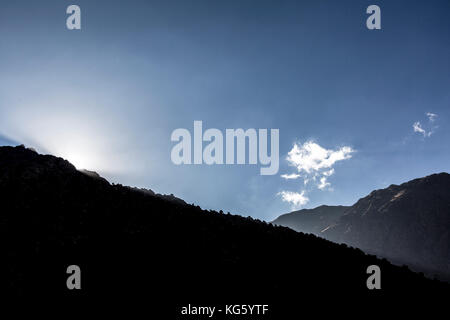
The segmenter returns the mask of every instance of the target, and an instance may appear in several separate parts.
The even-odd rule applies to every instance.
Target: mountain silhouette
[[[322,231],[332,225],[337,223],[340,218],[349,207],[347,206],[331,206],[323,205],[312,209],[303,209],[289,213],[280,216],[272,222],[274,224],[289,227],[297,231],[305,233],[309,233],[317,235],[321,235]]]
[[[370,253],[385,257],[398,264],[406,264],[415,270],[422,271],[431,276],[450,281],[450,175],[446,173],[440,173],[417,179],[398,185],[392,185],[385,189],[377,190],[360,200],[351,207],[347,209],[338,222],[322,232],[324,237],[333,241],[346,244],[360,248]]]
[[[136,299],[146,297],[146,305],[155,309],[164,306],[170,314],[181,303],[270,303],[273,314],[283,314],[291,311],[297,314],[299,298],[305,306],[342,299],[357,301],[389,301],[398,294],[423,296],[449,294],[448,284],[429,279],[406,268],[392,265],[388,261],[330,241],[250,218],[213,211],[207,211],[171,196],[161,197],[148,190],[139,190],[109,183],[96,175],[78,171],[68,161],[49,155],[42,155],[23,147],[0,147],[0,252],[3,258],[0,267],[0,290],[4,293],[37,299],[48,297],[61,299],[75,297],[93,300],[104,298]],[[382,273],[382,294],[367,288],[367,267],[371,265],[378,265]],[[78,265],[82,271],[82,290],[68,290],[66,284],[68,265]],[[403,189],[399,187],[392,194],[391,199]]]

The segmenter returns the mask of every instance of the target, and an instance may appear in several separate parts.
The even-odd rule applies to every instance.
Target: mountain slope
[[[43,156],[22,147],[0,147],[0,253],[4,259],[0,266],[0,290],[12,294],[42,298],[48,296],[61,298],[76,296],[93,300],[109,298],[129,299],[146,296],[146,306],[160,308],[169,302],[171,310],[180,303],[231,301],[235,303],[267,303],[284,302],[282,311],[295,308],[300,297],[304,303],[317,303],[317,295],[330,300],[367,297],[389,301],[391,293],[423,295],[448,293],[449,286],[395,266],[355,249],[281,227],[276,227],[254,219],[202,210],[198,207],[167,199],[119,185],[110,185],[107,181],[78,171],[68,162],[52,156]],[[366,268],[374,263],[382,269],[383,296],[368,290],[366,286]],[[66,267],[73,264],[79,265],[82,271],[82,291],[69,291],[66,287]]]
[[[418,270],[450,280],[450,175],[446,173],[441,173],[410,181],[400,185],[392,185],[385,189],[373,191],[370,195],[361,199],[345,212],[338,224],[331,227],[322,233],[324,237],[336,242],[348,244],[387,258],[397,263],[406,264]]]
[[[273,224],[288,227],[300,232],[309,233],[320,235],[324,229],[338,222],[340,218],[349,207],[345,206],[331,206],[324,205],[311,209],[304,209],[285,214],[280,216],[272,222]]]

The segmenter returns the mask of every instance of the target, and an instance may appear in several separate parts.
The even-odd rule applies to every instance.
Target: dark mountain
[[[82,169],[78,171],[80,172],[95,179],[102,180],[106,182],[107,182],[107,180],[101,177],[98,173],[94,171],[90,171],[85,169]],[[29,149],[33,151],[35,150]]]
[[[174,196],[173,194],[167,195],[160,194],[156,193],[150,189],[143,188],[129,187],[125,187],[128,188],[134,191],[143,193],[149,195],[150,195],[163,199],[170,201],[175,202],[179,204],[186,205],[187,203],[183,200]]]
[[[320,236],[322,231],[332,225],[337,223],[340,218],[349,207],[345,206],[331,206],[324,205],[311,209],[303,209],[282,215],[273,221],[272,224],[288,227],[300,232],[316,234]]]
[[[165,319],[176,318],[180,304],[270,304],[272,315],[290,312],[299,315],[309,308],[333,301],[368,303],[387,303],[400,294],[425,297],[449,294],[449,285],[430,280],[403,267],[397,267],[359,250],[336,244],[312,235],[301,234],[284,227],[277,227],[258,220],[211,211],[119,185],[112,185],[103,179],[77,171],[74,166],[62,159],[47,155],[41,155],[21,147],[0,147],[0,252],[2,259],[0,266],[0,289],[3,293],[53,301],[65,298],[87,300],[97,303],[102,299],[136,302],[144,298],[144,305],[153,316],[158,309],[165,311]],[[82,290],[69,291],[66,286],[67,267],[73,264],[80,266],[82,273]],[[374,264],[381,268],[382,291],[368,290],[366,268]],[[289,317],[277,316],[276,320]]]
[[[396,263],[409,265],[416,270],[422,271],[431,276],[435,275],[446,280],[450,280],[450,175],[446,173],[441,173],[410,181],[400,185],[392,185],[385,189],[374,191],[366,197],[361,199],[346,211],[337,225],[333,225],[322,233],[324,237],[333,241],[346,244],[360,248],[367,252],[385,257]]]

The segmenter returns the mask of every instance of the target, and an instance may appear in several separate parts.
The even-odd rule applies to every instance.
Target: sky
[[[77,167],[96,171],[113,183],[149,188],[160,193],[171,194],[202,207],[271,221],[282,213],[301,208],[311,208],[321,205],[350,205],[374,190],[434,173],[450,171],[450,34],[450,1],[312,1],[86,1],[82,0],[28,1],[1,1],[0,13],[0,145],[24,144],[41,152],[62,156]],[[260,165],[175,165],[171,160],[171,134],[177,127],[193,131],[194,121],[202,121],[204,129],[279,129],[279,172],[275,175],[260,175]],[[366,8],[373,3],[381,7],[381,30],[368,30]],[[81,8],[81,30],[68,30],[66,8],[74,3]]]

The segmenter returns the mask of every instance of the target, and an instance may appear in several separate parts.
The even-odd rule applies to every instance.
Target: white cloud
[[[320,178],[320,184],[319,182],[318,187],[320,190],[324,190],[325,188],[330,186],[331,184],[327,181],[327,177],[325,176],[324,176]]]
[[[425,114],[428,118],[428,124],[426,128],[422,125],[420,121],[417,121],[412,125],[414,132],[421,134],[426,138],[426,137],[430,137],[435,131],[438,127],[439,126],[434,125],[434,123],[439,115],[429,112]]]
[[[305,186],[309,183],[313,183],[319,190],[332,190],[331,184],[327,179],[335,173],[334,165],[339,161],[350,159],[355,150],[350,147],[345,146],[335,150],[325,149],[318,144],[312,141],[308,141],[301,145],[296,143],[289,152],[287,158],[289,165],[297,168],[297,173],[285,174],[281,175],[281,177],[288,180],[302,178]],[[282,191],[277,194],[281,196],[283,201],[291,203],[294,209],[301,207],[308,203],[309,199],[306,195],[306,190],[300,192]]]
[[[327,169],[332,167],[336,162],[351,158],[354,151],[351,147],[345,146],[336,150],[325,149],[315,142],[309,141],[302,145],[294,144],[293,148],[289,151],[287,159],[290,165],[295,166],[300,174],[302,172],[308,173],[320,171],[322,169]]]
[[[413,126],[414,132],[425,133],[425,130],[423,130],[419,121],[418,121],[414,123]]]
[[[298,192],[284,191],[279,192],[277,195],[279,195],[282,197],[282,201],[287,202],[292,204],[293,209],[295,209],[299,208],[303,206],[307,203],[309,202],[309,198],[305,196],[305,192],[304,190],[299,193]]]
[[[281,176],[285,179],[292,179],[302,177],[305,185],[311,182],[315,182],[317,186],[320,190],[324,190],[330,187],[332,183],[328,182],[328,177],[334,174],[335,170],[333,167],[336,162],[348,159],[350,159],[355,151],[351,147],[345,146],[335,150],[326,149],[312,141],[308,141],[301,145],[296,143],[289,152],[287,158],[289,165],[294,167],[297,169],[297,173],[285,174]]]
[[[423,129],[420,122],[418,121],[413,124],[413,128],[414,132],[417,132],[423,134],[425,138],[427,136],[427,132]]]
[[[300,177],[302,175],[294,173],[293,173],[291,174],[285,174],[281,175],[281,177],[287,180],[296,179]]]

